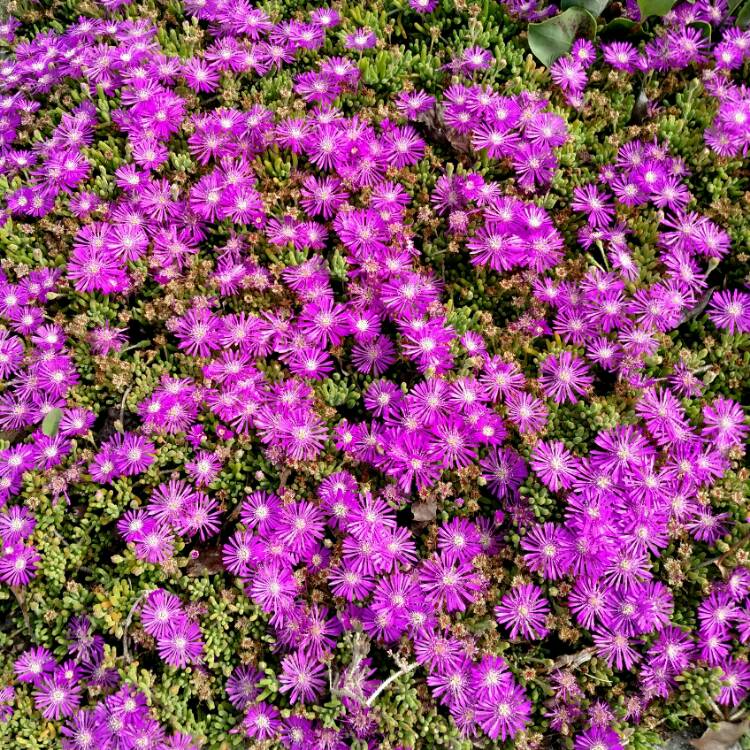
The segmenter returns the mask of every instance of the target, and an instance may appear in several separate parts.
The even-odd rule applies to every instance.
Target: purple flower
[[[576,736],[574,744],[574,750],[623,750],[624,746],[616,732],[608,727],[593,726]]]
[[[195,481],[199,487],[210,485],[218,475],[221,470],[221,462],[215,454],[207,451],[197,451],[194,459],[186,463],[185,468],[187,472]]]
[[[702,435],[713,442],[721,450],[725,450],[742,442],[750,431],[750,427],[744,424],[745,416],[741,406],[731,399],[721,397],[714,400],[710,405],[706,405],[703,409],[704,426],[702,431]]]
[[[550,354],[543,362],[540,368],[541,375],[539,381],[546,395],[554,399],[555,403],[562,403],[566,401],[577,403],[578,397],[584,395],[593,382],[585,362],[568,351],[564,351],[557,355]]]
[[[739,333],[750,333],[750,294],[735,290],[717,292],[713,294],[707,315],[717,327],[728,330],[730,334]]]
[[[468,563],[478,554],[482,553],[482,548],[479,533],[475,525],[465,519],[455,518],[449,523],[441,527],[438,532],[438,546],[446,561],[453,562]]]
[[[340,15],[336,10],[325,7],[318,8],[313,11],[310,18],[311,22],[324,28],[333,28],[340,23]]]
[[[34,693],[35,706],[41,711],[44,718],[56,720],[73,715],[80,702],[80,685],[68,681],[56,671],[52,676],[43,677],[39,683],[37,689]]]
[[[0,558],[0,581],[12,586],[25,586],[35,577],[39,561],[41,557],[33,546],[26,546],[20,543],[13,546],[6,546]]]
[[[202,640],[200,627],[183,616],[180,618],[176,618],[174,622],[158,640],[157,645],[159,656],[168,664],[178,667],[183,668],[190,664],[199,663],[203,653],[204,645]]]
[[[445,554],[435,555],[421,564],[420,579],[420,586],[426,598],[439,606],[444,606],[448,612],[455,611],[464,611],[467,605],[473,601],[476,593],[481,590],[481,586],[478,575],[469,564],[448,561]]]
[[[282,672],[279,678],[280,691],[284,693],[289,692],[291,703],[308,703],[314,701],[322,692],[324,685],[323,675],[324,671],[324,666],[301,651],[298,651],[285,657],[282,661]]]
[[[490,490],[500,499],[515,496],[519,487],[528,475],[528,470],[524,461],[513,449],[509,448],[498,449],[493,447],[486,458],[479,462],[484,472],[482,476]]]
[[[26,650],[22,655],[14,664],[14,669],[17,679],[21,682],[31,683],[36,686],[40,684],[45,675],[50,675],[56,666],[56,663],[51,653],[46,649],[42,647],[37,647]]]
[[[212,351],[219,348],[218,337],[220,326],[219,320],[206,308],[198,308],[190,311],[178,320],[174,331],[180,342],[179,347],[186,350],[189,355],[205,357]]]
[[[500,738],[501,740],[512,739],[527,726],[530,720],[531,711],[532,707],[523,690],[511,680],[503,681],[501,688],[494,695],[479,700],[476,706],[476,720],[486,734],[492,739]]]
[[[730,659],[725,660],[720,666],[721,674],[722,689],[717,699],[719,704],[726,705],[733,707],[739,706],[743,702],[750,692],[750,666],[745,662],[738,659]]]
[[[411,8],[419,13],[423,13],[424,14],[433,12],[437,6],[439,0],[409,0],[409,4]]]
[[[543,597],[542,590],[532,584],[525,584],[517,587],[503,597],[500,605],[495,608],[495,615],[499,622],[510,629],[510,636],[514,639],[521,635],[526,638],[533,639],[543,638],[547,634],[547,629],[544,624],[544,620],[549,611],[549,604]]]
[[[593,639],[597,650],[597,654],[603,658],[610,667],[620,670],[631,670],[634,664],[640,660],[640,655],[633,647],[633,641],[622,632],[614,632],[602,629],[594,633]]]
[[[399,113],[406,118],[414,120],[421,114],[428,111],[434,107],[435,102],[435,98],[420,89],[415,91],[401,92],[396,99],[396,106]],[[432,0],[426,0],[429,5]]]
[[[614,219],[614,208],[611,202],[612,197],[594,185],[586,185],[582,187],[574,188],[571,206],[574,210],[586,213],[588,221],[593,227],[608,227]]]
[[[577,460],[565,447],[561,441],[539,441],[533,450],[530,463],[531,467],[547,487],[554,492],[564,488],[569,490],[576,472]]]
[[[89,710],[79,710],[73,716],[60,730],[63,736],[62,743],[63,750],[94,750],[99,747],[105,746],[109,739],[109,732],[106,726],[97,715],[95,711]]]
[[[264,702],[260,702],[250,707],[246,711],[242,724],[244,730],[247,737],[261,741],[273,738],[279,730],[281,726],[280,715],[276,708]]]
[[[615,42],[608,44],[602,44],[601,47],[605,62],[620,70],[630,73],[636,72],[637,66],[637,50],[633,45],[627,42]]]
[[[12,546],[28,538],[32,533],[36,525],[36,520],[24,506],[14,506],[9,508],[4,512],[0,512],[0,538],[5,546]]]
[[[114,452],[113,456],[115,471],[126,476],[132,476],[143,472],[153,463],[155,456],[155,449],[152,443],[142,436],[132,433],[125,433],[122,439]]]
[[[232,705],[239,710],[246,708],[249,704],[257,695],[259,691],[258,684],[262,676],[259,670],[251,666],[238,666],[233,671],[226,684],[226,691]]]
[[[72,617],[68,625],[68,631],[70,640],[68,651],[76,656],[83,663],[100,662],[104,654],[104,639],[99,635],[91,632],[92,624],[88,617],[84,615],[79,617]]]
[[[219,532],[220,526],[220,512],[217,501],[200,492],[195,492],[190,497],[176,522],[176,531],[182,535],[193,536],[197,534],[202,541]]]
[[[96,418],[95,414],[87,409],[79,408],[64,409],[58,428],[60,433],[64,436],[68,437],[73,436],[82,436],[87,434],[89,429],[93,426]]]
[[[524,551],[524,558],[530,570],[541,573],[546,579],[555,580],[563,576],[565,572],[565,567],[562,560],[562,541],[566,532],[552,522],[535,525],[521,541],[521,546]]]
[[[270,562],[258,568],[252,579],[249,590],[249,595],[264,611],[271,612],[278,611],[282,612],[287,610],[292,606],[294,597],[297,592],[297,583],[288,567],[284,566],[277,562]]]
[[[378,39],[372,30],[365,28],[361,28],[346,36],[345,41],[345,46],[350,49],[363,50],[374,47]]]
[[[144,629],[148,634],[160,639],[164,638],[184,616],[180,600],[174,595],[161,589],[155,589],[147,598],[141,612],[141,621]]]
[[[173,545],[174,539],[170,528],[156,524],[147,524],[143,531],[134,536],[135,552],[136,557],[152,564],[160,564],[170,559],[173,554]]]

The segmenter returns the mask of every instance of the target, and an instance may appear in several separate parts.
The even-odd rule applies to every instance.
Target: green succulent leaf
[[[701,31],[706,39],[710,41],[712,36],[712,28],[710,24],[702,21],[698,21],[690,24],[690,26],[697,29]]]
[[[575,7],[582,8],[590,12],[595,17],[599,17],[609,4],[609,0],[562,0],[561,7],[564,10]]]
[[[57,434],[59,426],[63,413],[60,408],[53,408],[46,415],[42,423],[42,430],[43,434],[49,437],[53,437]]]
[[[625,36],[631,34],[634,30],[638,28],[640,24],[630,19],[620,17],[614,19],[604,26],[599,35],[604,38],[619,37]]]
[[[638,4],[641,14],[641,22],[652,16],[661,17],[668,13],[675,4],[675,0],[638,0]]]
[[[597,25],[595,17],[588,10],[578,7],[572,7],[555,16],[542,22],[529,24],[528,33],[528,41],[531,51],[540,62],[547,67],[560,57],[569,53],[574,41],[579,38],[593,38],[596,32]]]

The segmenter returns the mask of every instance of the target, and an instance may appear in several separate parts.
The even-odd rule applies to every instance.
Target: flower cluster
[[[46,648],[37,647],[26,650],[15,662],[14,669],[17,681],[33,686],[35,705],[46,719],[67,720],[61,729],[62,750],[89,750],[93,748],[126,747],[160,748],[164,750],[198,750],[189,736],[179,732],[170,735],[149,709],[146,696],[127,683],[121,685],[117,670],[105,665],[104,638],[92,632],[89,617],[81,616],[70,621],[68,628],[70,658],[60,664]],[[92,708],[80,708],[84,689],[101,696],[102,691],[107,695]],[[14,697],[13,688],[4,688],[0,693],[4,703],[12,704]],[[3,713],[4,721],[13,714],[13,705],[5,705]],[[170,611],[170,622],[177,622],[173,614],[179,610],[174,607]],[[160,621],[158,609],[154,618]]]
[[[161,589],[157,589],[148,595],[141,611],[141,619],[145,632],[156,639],[158,653],[166,663],[178,667],[182,667],[199,662],[203,649],[200,626],[187,617],[178,597]]]
[[[79,381],[63,328],[56,324],[45,322],[44,307],[59,283],[60,272],[40,269],[30,273],[21,283],[12,283],[0,271],[0,318],[9,328],[0,329],[0,376],[7,384],[0,396],[0,428],[12,435],[40,424],[51,411],[66,407],[68,391]],[[28,508],[18,505],[8,505],[8,501],[20,492],[24,473],[31,470],[47,470],[61,463],[70,450],[72,438],[87,432],[95,416],[85,409],[63,408],[58,433],[52,437],[37,429],[28,443],[20,442],[0,450],[0,539],[2,546],[0,557],[0,581],[12,586],[20,586],[28,583],[34,575],[40,559],[33,544],[28,543],[35,526],[35,518]]]
[[[584,101],[583,96],[588,80],[587,71],[595,61],[597,54],[595,46],[587,39],[578,39],[573,43],[570,54],[561,56],[550,67],[550,78],[562,91],[568,104],[572,107],[581,108]]]
[[[29,683],[35,688],[34,697],[36,706],[47,719],[60,719],[83,714],[79,709],[82,691],[85,686],[96,689],[110,690],[117,686],[120,680],[117,670],[105,665],[104,639],[100,635],[92,633],[90,619],[84,615],[72,619],[68,625],[68,653],[72,657],[60,664],[46,648],[40,647],[28,649],[15,661],[14,669],[17,680],[22,683]]]
[[[750,109],[750,90],[747,86],[734,84],[727,76],[715,71],[710,71],[711,75],[707,74],[705,82],[706,90],[718,101],[718,108],[714,122],[705,132],[705,141],[714,152],[723,157],[742,157],[747,155],[750,150],[750,129],[748,113]],[[750,59],[750,32],[746,32],[731,43],[741,50],[741,60]]]
[[[287,750],[342,750],[348,746],[435,747],[506,743],[537,750],[559,732],[577,750],[619,750],[631,735],[656,745],[655,726],[686,726],[698,713],[729,719],[750,695],[750,569],[745,455],[750,302],[743,251],[750,231],[740,203],[749,193],[750,100],[745,83],[750,32],[730,28],[727,4],[679,3],[659,23],[660,33],[644,40],[577,41],[545,71],[535,65],[503,9],[424,0],[365,9],[353,2],[318,8],[197,0],[168,3],[157,22],[148,1],[105,0],[94,7],[23,8],[0,31],[0,184],[2,191],[0,297],[0,617],[14,683],[0,689],[0,739],[33,736],[24,721],[60,722],[62,750],[189,750],[246,742]],[[532,0],[512,0],[505,6],[517,18],[539,22],[559,10]],[[686,126],[675,125],[674,102],[686,107]],[[645,114],[619,110],[646,96]],[[618,12],[644,22],[630,0]]]
[[[568,136],[565,120],[558,115],[546,111],[549,101],[528,91],[513,97],[505,96],[485,86],[454,84],[446,89],[441,103],[443,123],[458,135],[468,136],[475,151],[484,153],[492,159],[508,160],[517,176],[518,184],[527,191],[548,187],[559,164],[553,150],[566,143]],[[454,198],[456,191],[445,185],[431,198],[438,212],[461,207],[461,197]],[[498,194],[482,192],[479,184],[465,187],[477,191],[475,197],[486,201]],[[462,227],[452,221],[451,228]]]

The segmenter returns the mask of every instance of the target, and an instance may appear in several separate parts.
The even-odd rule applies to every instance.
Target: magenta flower
[[[210,485],[218,475],[221,470],[221,462],[215,454],[207,451],[198,451],[193,460],[186,463],[185,468],[187,472],[194,480],[199,487]]]
[[[219,320],[206,308],[199,308],[190,311],[178,320],[174,331],[180,342],[179,346],[191,355],[204,357],[209,355],[211,351],[219,348],[218,337],[220,326]]]
[[[281,726],[280,715],[276,708],[264,702],[260,702],[247,709],[242,724],[244,730],[247,737],[261,741],[273,738],[280,729]]]
[[[377,41],[375,33],[369,29],[361,28],[346,36],[345,41],[345,46],[350,49],[363,50],[374,47]]]
[[[595,227],[608,227],[614,219],[614,208],[611,202],[611,197],[594,185],[586,185],[574,189],[571,207],[575,210],[585,213],[590,224]]]
[[[627,42],[613,42],[615,43],[601,45],[601,47],[605,62],[620,70],[630,73],[634,73],[637,68],[637,50],[633,45]]]
[[[116,472],[128,476],[132,476],[143,472],[153,463],[155,456],[155,449],[152,443],[144,437],[131,433],[126,433],[115,451],[113,458]]]
[[[144,629],[148,634],[161,639],[171,632],[179,621],[184,617],[180,600],[174,595],[161,589],[157,589],[150,593],[145,602],[141,611],[141,621]]]
[[[479,463],[484,472],[482,476],[490,490],[500,499],[515,496],[519,487],[528,475],[528,470],[524,461],[517,453],[510,448],[504,448],[500,450],[492,448],[487,457]]]
[[[537,639],[542,638],[547,634],[547,629],[544,624],[544,620],[550,609],[548,602],[544,599],[541,589],[531,584],[525,584],[517,587],[503,597],[500,605],[495,608],[495,615],[499,622],[509,628],[511,638],[515,639],[520,635],[529,639]]]
[[[259,692],[258,683],[262,676],[259,670],[251,666],[238,666],[233,671],[226,684],[226,691],[230,701],[234,707],[240,710],[244,709],[252,702]]]
[[[734,290],[714,293],[708,312],[708,316],[717,327],[728,330],[730,334],[750,332],[750,294]]]
[[[173,548],[174,538],[169,528],[164,526],[147,524],[143,532],[134,536],[135,555],[140,559],[152,564],[160,564],[170,559],[173,555]]]
[[[504,682],[498,693],[484,700],[480,699],[476,707],[476,720],[486,734],[492,739],[499,738],[504,741],[509,738],[513,738],[526,727],[530,720],[532,706],[521,687],[510,680]]]
[[[28,538],[32,533],[36,525],[36,520],[30,513],[27,508],[20,506],[14,506],[9,508],[4,512],[0,512],[0,538],[5,546],[12,546]]]
[[[603,629],[595,632],[593,637],[597,652],[607,663],[610,667],[620,670],[630,670],[640,660],[641,656],[633,647],[633,640],[621,632],[614,632]]]
[[[216,501],[201,492],[195,492],[190,498],[177,521],[176,531],[182,535],[193,536],[197,534],[202,541],[219,532],[220,526],[220,518],[221,512]]]
[[[37,568],[41,558],[34,547],[20,544],[13,546],[6,546],[0,558],[0,581],[11,586],[26,586],[36,575]]]
[[[91,750],[105,745],[109,738],[109,732],[106,726],[93,710],[79,710],[73,716],[60,730],[63,736],[62,743],[63,750]]]
[[[36,686],[40,685],[42,680],[46,675],[50,675],[56,666],[55,660],[51,653],[46,649],[42,647],[37,647],[26,650],[14,663],[14,669],[17,679],[21,682],[30,683]]]
[[[585,362],[568,351],[563,351],[558,355],[550,354],[542,363],[540,370],[541,374],[539,381],[546,395],[551,398],[558,404],[566,402],[577,403],[580,396],[584,396],[593,381]]]
[[[415,91],[403,92],[398,95],[396,102],[396,106],[400,114],[409,119],[416,119],[418,115],[431,109],[435,103],[435,98],[420,89]]]
[[[80,702],[80,685],[68,681],[63,675],[56,671],[52,676],[42,678],[34,695],[35,705],[46,719],[58,720],[62,718],[72,716]]]
[[[566,572],[563,562],[562,541],[566,532],[551,522],[535,525],[521,541],[521,546],[524,551],[524,558],[528,566],[532,571],[539,572],[547,579],[552,580],[560,579]]]
[[[624,750],[624,746],[616,732],[608,727],[593,726],[576,736],[574,744],[574,750]]]
[[[482,553],[482,547],[479,532],[475,525],[464,519],[455,518],[448,524],[441,527],[438,532],[438,546],[446,561],[453,562],[468,563],[478,554]]]
[[[201,59],[193,58],[183,64],[182,69],[182,74],[187,85],[196,92],[211,92],[215,90],[219,82],[219,75],[208,63]]]
[[[302,651],[298,651],[285,657],[282,661],[282,672],[279,679],[281,692],[289,692],[292,704],[297,702],[308,703],[314,701],[321,693],[325,684],[323,679],[324,669],[323,665],[311,658]]]
[[[563,489],[570,489],[576,473],[577,461],[573,455],[567,450],[561,441],[539,441],[532,452],[530,465],[541,481],[553,492]]]
[[[745,662],[738,659],[727,659],[720,665],[721,671],[722,690],[717,700],[720,704],[735,707],[740,705],[746,698],[750,692],[750,666]]]
[[[725,450],[741,443],[746,437],[750,431],[750,427],[745,424],[745,415],[741,406],[731,399],[723,398],[717,398],[709,405],[704,406],[703,410],[704,426],[702,432],[703,436],[711,440],[721,450]]]
[[[157,647],[159,655],[167,664],[182,668],[200,662],[204,647],[200,627],[183,616],[175,621],[157,641]]]
[[[270,562],[258,568],[250,583],[249,594],[253,601],[266,611],[272,612],[288,610],[292,605],[298,587],[290,569],[276,562]]]
[[[279,443],[286,451],[292,460],[305,461],[314,458],[322,449],[328,434],[326,427],[317,415],[306,409],[299,409],[292,412],[287,416],[281,418]]]
[[[444,554],[438,554],[423,563],[421,567],[420,578],[420,587],[427,598],[439,606],[444,606],[448,612],[455,611],[464,611],[467,605],[473,601],[476,593],[481,590],[481,586],[478,575],[469,564],[448,561]]]

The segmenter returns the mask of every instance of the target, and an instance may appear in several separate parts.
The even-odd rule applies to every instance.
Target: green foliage
[[[638,5],[641,15],[641,21],[644,21],[652,16],[661,17],[668,13],[675,4],[675,0],[638,0]]]
[[[595,18],[601,15],[602,13],[609,4],[609,0],[562,0],[560,9],[565,10],[572,7],[580,7],[590,12]]]
[[[0,682],[10,682],[16,655],[32,643],[49,647],[58,659],[66,657],[66,627],[70,617],[86,612],[108,643],[108,660],[147,695],[156,715],[169,727],[192,733],[210,750],[237,750],[247,745],[240,734],[230,734],[241,718],[227,700],[223,685],[233,666],[250,662],[264,671],[263,691],[288,715],[292,708],[278,689],[279,661],[266,616],[246,596],[239,581],[213,567],[217,546],[177,542],[172,566],[149,565],[139,560],[114,529],[124,511],[142,507],[152,491],[184,462],[188,450],[171,440],[157,440],[158,459],[146,473],[102,487],[86,480],[85,467],[102,438],[137,421],[137,407],[164,375],[197,375],[197,364],[176,350],[168,321],[196,295],[212,296],[213,249],[228,238],[229,225],[213,231],[189,269],[189,285],[146,286],[128,299],[68,292],[50,301],[49,312],[63,320],[81,381],[72,391],[72,401],[102,416],[91,435],[74,439],[68,465],[80,467],[80,477],[26,475],[20,496],[39,520],[33,539],[44,561],[38,577],[20,595],[0,586]],[[495,61],[478,81],[510,93],[538,91],[567,122],[571,138],[560,151],[560,169],[549,191],[538,199],[552,214],[566,241],[567,257],[561,272],[575,278],[585,267],[608,267],[600,248],[583,249],[577,239],[583,221],[569,212],[572,189],[594,179],[627,139],[663,140],[687,163],[694,203],[728,229],[734,253],[707,274],[709,287],[738,286],[750,280],[750,176],[740,160],[719,159],[705,148],[702,135],[716,108],[691,72],[644,82],[650,100],[661,104],[644,126],[630,123],[639,88],[617,71],[597,71],[581,111],[568,110],[550,83],[548,72],[534,63],[518,25],[492,0],[470,6],[443,0],[431,16],[415,15],[404,1],[341,5],[345,31],[365,24],[376,30],[381,44],[357,57],[362,86],[337,102],[347,114],[361,107],[394,118],[391,99],[409,87],[437,94],[451,82],[444,68],[454,54],[478,44],[493,50]],[[410,173],[409,191],[426,212],[414,218],[415,242],[443,284],[448,320],[458,334],[478,330],[531,378],[557,344],[505,329],[531,300],[530,280],[521,274],[508,278],[470,264],[466,250],[444,233],[428,203],[438,175],[476,171],[510,193],[516,186],[508,166],[436,141],[426,159]],[[675,622],[694,630],[696,605],[716,577],[742,561],[750,531],[747,465],[742,457],[732,457],[731,467],[710,492],[714,509],[731,514],[732,528],[713,548],[692,542],[686,534],[663,552],[653,571],[675,591]],[[747,402],[750,379],[750,337],[717,332],[704,316],[696,313],[660,342],[660,356],[649,359],[644,375],[661,381],[682,358],[700,375],[704,402],[723,395]],[[527,519],[511,519],[485,611],[469,612],[459,620],[482,650],[504,654],[540,704],[551,694],[549,672],[557,657],[541,643],[524,646],[501,639],[490,608],[510,578],[519,574],[543,583],[517,563]],[[167,587],[189,605],[198,606],[206,647],[206,670],[165,668],[135,618],[125,627],[138,597],[158,586]],[[480,746],[461,738],[454,724],[412,673],[396,679],[375,707],[389,744],[429,749],[467,750]],[[551,407],[544,439],[561,441],[577,455],[584,455],[600,430],[634,421],[634,392],[604,378],[590,402]],[[680,688],[667,702],[655,701],[628,741],[633,748],[656,748],[664,732],[722,718],[714,701],[720,688],[715,671],[694,668],[680,677]],[[233,517],[246,491],[278,488],[281,476],[257,439],[236,438],[224,444],[229,454],[210,492],[221,496],[226,517]],[[70,227],[10,219],[0,230],[0,256],[13,272],[36,266],[63,267],[72,243]],[[605,0],[563,0],[562,14],[528,28],[528,48],[546,66],[569,51],[575,37],[594,37]],[[120,101],[71,83],[64,94],[73,102],[92,101],[107,134],[85,151],[93,166],[92,189],[104,200],[116,196],[115,171],[127,157],[124,137],[109,125]],[[186,58],[204,47],[202,24],[183,15],[181,2],[133,2],[128,15],[159,19],[157,38],[165,54]],[[318,56],[312,54],[295,69],[263,78],[247,74],[225,75],[218,97],[247,108],[256,102],[291,110],[293,74],[312,68]],[[28,686],[19,687],[14,717],[0,725],[0,749],[49,750],[60,747],[59,726],[40,717]],[[467,503],[460,510],[454,495],[442,499],[417,536],[421,551],[433,547],[437,522],[475,507],[490,516],[499,506],[480,481],[454,475],[451,484]],[[363,419],[362,395],[373,378],[339,372],[315,385],[315,400],[332,411]],[[634,235],[628,239],[645,283],[659,275],[656,211],[622,208]],[[610,670],[601,659],[591,658],[575,670],[588,702],[600,698],[620,707],[622,692],[633,687],[636,676]],[[258,180],[278,191],[278,212],[294,204],[293,196],[280,190],[299,175],[302,159],[274,147],[253,161]],[[92,7],[71,1],[48,4],[17,3],[28,36],[42,28],[60,28]],[[331,451],[316,466],[301,466],[284,479],[290,492],[305,498],[322,478],[343,466],[371,480]],[[86,331],[107,321],[128,328],[132,341],[121,353],[92,357]],[[536,520],[563,522],[562,503],[533,476],[520,487]],[[300,264],[308,254],[259,242],[252,250],[268,268]],[[176,138],[167,169],[188,175],[198,169],[183,132]],[[347,711],[336,696],[306,711],[330,726],[339,725]],[[591,646],[585,634],[559,623],[557,647],[567,655]],[[307,12],[306,2],[276,0],[263,5],[276,21]],[[247,293],[240,309],[289,305],[283,293]],[[340,247],[334,245],[325,256],[335,284],[346,278],[347,265]],[[643,18],[663,15],[672,6],[670,0],[640,0]],[[397,668],[385,650],[374,652],[378,680]],[[41,426],[45,435],[57,433],[61,412],[53,408]],[[734,2],[739,24],[750,23],[750,2]],[[334,666],[348,663],[353,645],[344,642],[334,656]],[[701,403],[685,400],[687,415],[698,424]],[[14,190],[21,182],[1,176],[0,193]],[[319,57],[340,53],[340,46],[328,39]],[[24,134],[26,149],[46,136],[38,132]],[[63,105],[50,102],[50,122],[60,118]],[[201,423],[210,435],[217,421],[203,414]],[[518,437],[521,452],[528,457],[534,443]],[[552,600],[565,598],[560,585],[548,587]],[[544,731],[548,720],[540,717],[530,734]],[[130,660],[122,657],[125,639],[130,643]],[[406,385],[409,375],[404,367],[396,371]],[[626,19],[615,19],[606,28],[626,25]],[[486,741],[481,747],[501,748],[503,743]]]
[[[583,5],[572,5],[568,9],[557,15],[538,23],[530,23],[528,29],[528,40],[531,51],[543,65],[550,66],[554,61],[570,52],[573,42],[579,38],[593,38],[596,32],[596,17]]]
[[[42,422],[42,432],[47,436],[52,437],[57,434],[60,422],[63,415],[62,410],[58,408],[52,408],[47,414]]]

